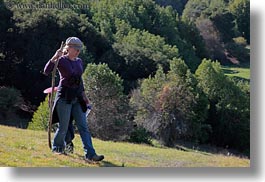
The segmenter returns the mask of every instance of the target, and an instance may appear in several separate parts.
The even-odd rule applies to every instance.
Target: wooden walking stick
[[[58,57],[56,61],[55,62],[55,63],[52,73],[51,89],[52,88],[50,95],[49,93],[49,107],[50,105],[49,115],[48,132],[48,143],[50,150],[52,146],[51,145],[51,136],[52,120],[52,111],[54,102],[54,98],[52,97],[54,97],[55,85],[55,81],[56,71],[58,64]],[[61,44],[60,51],[63,51],[64,43],[63,41]]]

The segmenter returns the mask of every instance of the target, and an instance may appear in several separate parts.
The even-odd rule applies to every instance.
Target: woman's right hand
[[[59,58],[63,55],[63,51],[60,49],[58,49],[54,55],[51,60],[54,64],[58,59]]]

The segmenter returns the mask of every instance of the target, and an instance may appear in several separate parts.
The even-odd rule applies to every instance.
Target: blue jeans
[[[53,146],[53,150],[63,150],[65,146],[65,139],[68,128],[71,113],[75,121],[82,140],[83,145],[84,149],[85,155],[87,158],[91,158],[96,154],[92,143],[91,135],[89,131],[87,123],[85,114],[82,110],[80,104],[77,99],[73,99],[70,103],[65,100],[64,98],[60,98],[57,102],[56,108],[57,110],[59,121],[59,125],[57,129],[54,137]]]
[[[69,121],[68,130],[66,134],[65,140],[66,144],[67,144],[71,143],[75,136],[75,132],[74,134],[75,130],[73,124],[73,120],[71,120]]]

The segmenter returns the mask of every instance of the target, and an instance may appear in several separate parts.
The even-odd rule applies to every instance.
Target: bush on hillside
[[[23,101],[22,96],[19,90],[12,88],[3,86],[1,87],[0,88],[0,113],[3,118],[5,118],[9,116],[11,114],[15,112],[22,103]]]
[[[126,140],[132,128],[132,123],[129,118],[130,116],[130,110],[127,97],[123,93],[122,79],[105,64],[88,64],[86,69],[83,75],[84,84],[86,93],[92,105],[92,111],[89,117],[89,125],[92,135],[99,138],[106,140]]]
[[[153,143],[151,141],[151,136],[150,134],[145,128],[141,127],[136,127],[131,133],[130,135],[129,142],[136,143],[142,143],[149,144]]]
[[[134,91],[131,98],[131,106],[136,110],[135,117],[135,122],[140,126],[144,127],[147,131],[152,133],[153,136],[164,144],[168,146],[174,145],[177,139],[183,139],[203,142],[207,140],[207,130],[209,127],[205,124],[207,107],[207,102],[206,98],[200,89],[197,88],[195,79],[183,60],[175,59],[170,63],[170,69],[169,73],[165,74],[160,66],[155,76],[144,80],[143,81],[139,89]]]
[[[196,76],[199,82],[199,86],[203,91],[206,95],[209,100],[209,113],[207,122],[211,125],[212,129],[211,138],[211,142],[217,145],[224,147],[229,147],[239,149],[239,150],[249,152],[250,142],[249,133],[250,135],[250,97],[247,92],[248,88],[247,88],[242,84],[237,84],[233,81],[224,75],[220,63],[209,60],[204,59],[200,66],[198,68],[196,72]]]
[[[33,117],[30,123],[29,124],[28,129],[37,130],[42,130],[46,131],[48,129],[49,117],[49,112],[48,99],[48,95],[45,100],[42,102],[41,103],[37,110],[37,111],[34,112]]]

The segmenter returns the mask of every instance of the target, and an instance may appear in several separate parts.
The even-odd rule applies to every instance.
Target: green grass
[[[232,156],[226,156],[218,154],[214,154],[189,150],[191,151],[183,151],[170,148],[160,148],[144,145],[134,144],[123,142],[118,142],[104,141],[93,138],[94,146],[98,154],[104,154],[105,158],[104,161],[97,164],[92,164],[88,163],[83,160],[83,153],[81,141],[79,135],[76,135],[74,142],[75,146],[75,150],[74,154],[68,155],[56,155],[52,153],[48,147],[47,136],[47,132],[18,129],[4,126],[0,126],[0,166],[25,167],[250,167],[250,161],[251,160]]]
[[[244,67],[228,66],[230,67],[226,66],[223,66],[222,68],[224,72],[227,76],[236,77],[246,80],[250,80],[250,70],[249,66]]]

